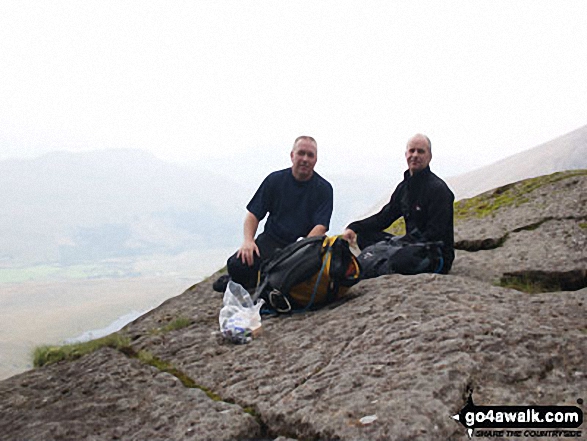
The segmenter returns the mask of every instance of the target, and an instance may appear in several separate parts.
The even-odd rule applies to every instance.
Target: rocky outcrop
[[[491,232],[508,236],[500,247],[482,251],[459,251],[452,275],[385,276],[361,282],[348,291],[345,298],[321,310],[291,316],[264,318],[262,335],[246,345],[234,345],[221,340],[218,331],[218,313],[223,299],[211,289],[212,279],[198,284],[127,326],[121,333],[130,343],[122,349],[105,348],[74,361],[56,363],[0,382],[0,431],[3,439],[131,439],[196,439],[225,440],[234,439],[447,440],[468,439],[463,427],[450,417],[463,407],[471,390],[478,405],[580,405],[587,389],[587,317],[585,313],[587,289],[531,294],[493,285],[487,282],[523,268],[548,271],[550,266],[533,266],[542,259],[534,256],[536,233],[555,241],[549,254],[556,257],[554,269],[581,270],[581,249],[570,246],[580,240],[582,207],[563,212],[558,230],[553,212],[545,210],[546,221],[529,210],[525,217],[504,206],[483,224],[476,219],[457,221],[457,240],[483,240]],[[179,317],[190,318],[187,327],[162,332]],[[569,191],[569,196],[581,200],[585,193]],[[567,246],[572,250],[566,254],[554,250]],[[555,232],[568,227],[570,237]],[[538,222],[536,228],[515,230]],[[548,185],[564,185],[566,178]],[[583,176],[573,185],[585,185]],[[519,258],[525,250],[528,259]],[[531,204],[531,192],[525,194]]]
[[[74,362],[64,362],[13,377],[0,383],[0,426],[6,439],[234,439],[287,437],[297,439],[465,439],[462,427],[450,418],[464,406],[467,389],[473,389],[478,404],[573,404],[587,389],[586,354],[587,342],[585,308],[587,291],[528,295],[459,276],[421,275],[412,277],[395,275],[364,281],[350,290],[348,299],[323,310],[296,316],[264,319],[264,334],[248,345],[237,346],[222,342],[216,332],[220,300],[207,281],[172,299],[125,329],[135,351],[148,351],[193,381],[195,387],[185,387],[177,378],[108,348]],[[152,332],[179,316],[192,317],[191,326],[164,334]],[[377,420],[364,426],[360,418],[375,415]]]
[[[254,418],[237,405],[210,400],[202,390],[195,388],[187,388],[174,376],[142,363],[110,348],[105,348],[76,361],[53,365],[16,376],[0,384],[1,405],[0,425],[3,439],[26,440],[78,440],[133,439],[140,440],[163,439],[170,440],[212,438],[212,434],[219,439],[238,439],[260,434],[260,427]]]
[[[472,277],[492,283],[506,282],[517,279],[522,283],[536,283],[551,291],[559,289],[578,289],[587,286],[586,270],[587,262],[587,171],[581,170],[536,178],[509,185],[457,203],[455,211],[455,243],[457,254],[452,273]]]

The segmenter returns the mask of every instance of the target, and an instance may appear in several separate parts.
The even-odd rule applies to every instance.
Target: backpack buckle
[[[290,302],[285,295],[283,295],[278,289],[273,289],[269,294],[269,302],[276,311],[280,313],[287,313],[292,311],[292,307]]]

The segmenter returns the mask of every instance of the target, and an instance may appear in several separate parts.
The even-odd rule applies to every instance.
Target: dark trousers
[[[236,253],[231,256],[227,262],[228,273],[235,282],[240,284],[247,289],[256,288],[258,281],[258,273],[262,263],[272,257],[277,249],[282,248],[288,244],[276,240],[266,233],[262,233],[256,238],[255,242],[260,251],[260,256],[254,255],[254,261],[252,266],[248,266],[247,263],[243,263]]]

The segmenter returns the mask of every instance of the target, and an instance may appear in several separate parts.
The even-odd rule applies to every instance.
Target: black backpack
[[[361,275],[364,279],[376,277],[387,274],[396,274],[413,275],[423,273],[440,273],[443,267],[442,242],[422,242],[418,235],[408,234],[404,236],[395,236],[365,248],[358,257],[362,271]]]
[[[322,306],[332,301],[345,290],[359,281],[360,267],[357,260],[350,250],[348,242],[339,236],[316,236],[302,239],[277,251],[274,256],[262,265],[260,272],[261,283],[254,294],[254,299],[263,298],[267,303],[269,312],[293,312],[304,311],[314,307]]]

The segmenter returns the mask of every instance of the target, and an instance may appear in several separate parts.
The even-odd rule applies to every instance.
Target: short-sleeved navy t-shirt
[[[247,210],[261,220],[269,213],[264,231],[279,241],[286,243],[294,242],[300,237],[305,237],[317,225],[324,225],[328,230],[333,207],[333,190],[331,184],[315,172],[308,181],[299,181],[294,178],[291,168],[274,172],[267,176],[247,206]]]

